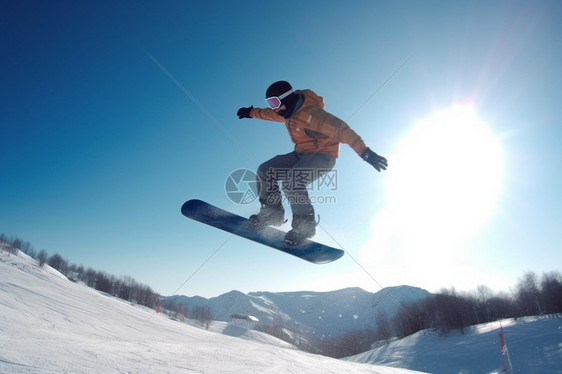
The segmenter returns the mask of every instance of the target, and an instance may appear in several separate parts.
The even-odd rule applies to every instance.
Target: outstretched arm
[[[238,110],[237,114],[239,119],[248,118],[255,118],[269,121],[280,122],[284,122],[284,118],[273,110],[268,108],[264,109],[260,108],[255,108],[252,106],[248,107],[243,107]]]
[[[367,147],[361,138],[346,122],[318,107],[308,112],[308,118],[306,119],[307,127],[320,132],[342,143],[347,144],[364,160],[374,167],[377,171],[386,170],[388,164],[386,158],[380,156]]]

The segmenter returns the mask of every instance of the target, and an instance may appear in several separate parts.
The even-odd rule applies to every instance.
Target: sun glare
[[[502,151],[499,141],[490,131],[487,125],[480,120],[471,106],[454,106],[448,110],[437,112],[430,117],[415,124],[398,144],[396,149],[389,159],[390,166],[386,180],[387,204],[373,223],[373,241],[368,245],[384,246],[387,251],[399,252],[412,260],[441,251],[449,251],[483,226],[493,211],[502,184]]]

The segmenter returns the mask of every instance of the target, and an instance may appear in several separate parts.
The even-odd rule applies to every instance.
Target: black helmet
[[[286,81],[277,81],[269,86],[266,91],[266,98],[273,97],[278,97],[292,90],[292,86]]]
[[[291,113],[298,100],[297,95],[293,91],[292,86],[286,81],[277,81],[269,86],[266,91],[266,99],[271,108],[272,106],[267,99],[272,98],[278,98],[281,102],[288,109],[278,112],[282,115],[287,112]],[[276,109],[275,107],[272,108]]]

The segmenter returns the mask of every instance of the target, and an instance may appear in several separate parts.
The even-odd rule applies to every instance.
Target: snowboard
[[[269,226],[258,230],[252,228],[248,219],[217,207],[201,200],[193,199],[184,203],[181,209],[182,214],[189,218],[231,233],[236,235],[273,248],[316,264],[323,264],[332,262],[343,256],[344,251],[311,240],[307,240],[300,245],[292,246],[286,244],[284,240],[285,232]]]

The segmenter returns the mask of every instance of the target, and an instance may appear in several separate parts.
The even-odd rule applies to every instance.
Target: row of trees
[[[165,298],[161,306],[161,311],[166,314],[171,318],[176,320],[184,322],[186,318],[196,321],[202,326],[208,329],[212,320],[212,312],[210,307],[206,306],[195,306],[189,309],[186,304],[180,303],[166,302]]]
[[[60,255],[56,254],[49,256],[45,250],[36,252],[31,244],[16,237],[9,238],[3,234],[0,234],[0,243],[7,243],[6,250],[13,253],[19,249],[31,257],[37,260],[40,266],[47,264],[64,275],[72,281],[77,282],[79,281],[92,288],[127,301],[155,309],[160,299],[160,295],[152,291],[150,287],[137,282],[133,278],[128,276],[118,277],[99,271],[70,263]]]
[[[516,318],[527,316],[558,314],[562,312],[562,277],[559,272],[546,273],[539,277],[536,273],[530,272],[520,278],[512,294],[502,293],[496,294],[486,286],[479,286],[475,292],[460,293],[452,289],[442,291],[417,302],[401,306],[396,314],[390,318],[380,312],[374,319],[373,328],[351,331],[342,336],[320,339],[315,345],[317,352],[329,356],[339,358],[353,355],[370,350],[373,343],[378,342],[383,344],[393,338],[402,338],[422,330],[431,329],[445,336],[452,330],[459,330],[463,332],[466,327],[507,318]]]
[[[32,252],[34,258],[35,252],[31,243],[27,241],[23,241],[23,240],[17,237],[8,237],[4,234],[0,232],[0,243],[4,243],[8,246],[4,249],[10,253],[15,253],[19,248],[23,252],[28,254]]]
[[[459,293],[454,290],[443,290],[439,293],[425,299],[401,308],[390,322],[395,336],[400,338],[425,329],[435,329],[445,336],[453,329],[457,329],[463,332],[466,327],[482,323],[490,322],[505,318],[517,318],[525,316],[529,316],[562,313],[562,277],[559,272],[555,272],[545,273],[540,277],[535,273],[531,272],[525,274],[518,282],[512,294],[494,294],[487,286],[479,286],[476,292],[470,293]]]
[[[129,276],[118,277],[99,271],[70,263],[59,254],[49,256],[45,250],[37,252],[30,243],[17,237],[9,237],[0,233],[0,243],[5,243],[4,250],[15,254],[18,249],[38,261],[40,266],[47,264],[64,275],[70,280],[76,282],[81,282],[87,286],[121,299],[151,308],[160,310],[172,318],[183,321],[186,317],[197,321],[208,329],[209,325],[212,320],[212,312],[209,307],[198,306],[188,310],[187,307],[179,304],[175,305],[160,304],[161,296],[153,291],[150,287],[139,283]]]

